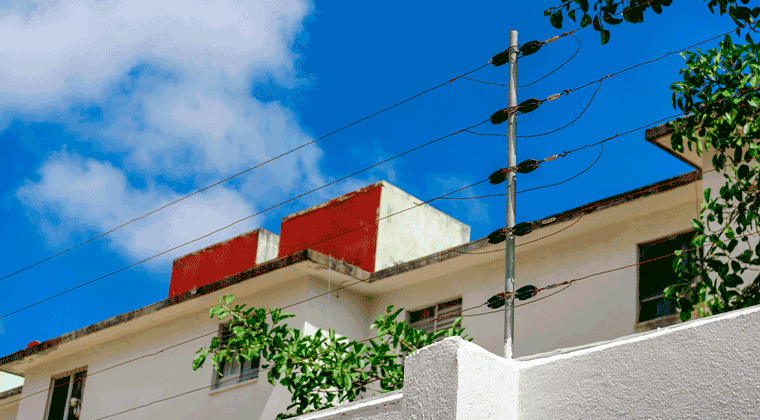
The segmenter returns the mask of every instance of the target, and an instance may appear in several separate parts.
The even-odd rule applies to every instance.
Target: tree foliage
[[[282,313],[280,309],[245,308],[245,304],[232,306],[234,295],[226,295],[219,298],[219,304],[210,310],[210,318],[217,316],[220,321],[231,319],[225,327],[229,329],[231,338],[224,344],[217,337],[213,337],[208,348],[201,348],[193,361],[193,371],[198,369],[209,359],[216,372],[221,375],[220,368],[222,361],[231,362],[235,357],[240,364],[260,357],[262,370],[268,368],[267,379],[273,385],[277,382],[286,387],[292,395],[289,411],[295,407],[295,413],[282,413],[277,416],[277,420],[331,407],[338,403],[354,401],[361,393],[368,391],[368,385],[375,384],[384,392],[400,389],[403,385],[404,373],[402,360],[404,355],[431,344],[440,337],[460,336],[467,339],[460,327],[461,317],[448,329],[430,334],[414,329],[403,321],[395,320],[404,309],[394,310],[392,305],[387,308],[386,314],[378,316],[369,329],[377,329],[379,335],[365,343],[338,336],[331,328],[326,334],[320,329],[313,335],[307,335],[281,322],[295,315]]]
[[[676,300],[682,321],[688,320],[696,306],[701,317],[760,304],[760,274],[747,286],[743,279],[748,271],[757,271],[760,264],[760,245],[751,246],[753,236],[760,227],[760,168],[757,163],[760,155],[760,124],[758,117],[760,102],[760,64],[758,58],[760,47],[750,35],[756,33],[760,7],[744,7],[750,0],[704,0],[712,14],[728,15],[737,26],[736,34],[739,38],[743,30],[745,44],[734,43],[727,35],[716,49],[681,53],[687,67],[680,71],[683,80],[671,84],[673,107],[689,113],[688,117],[670,123],[672,149],[683,152],[685,146],[699,154],[712,153],[712,167],[725,178],[725,183],[715,195],[711,189],[706,189],[699,219],[692,220],[696,235],[688,251],[677,251],[673,268],[683,282],[665,288],[665,298]],[[672,0],[596,0],[590,13],[588,0],[562,0],[562,4],[544,12],[554,27],[561,28],[564,14],[575,21],[575,12],[582,11],[581,26],[593,25],[601,34],[602,45],[609,41],[610,35],[603,24],[616,25],[623,22],[641,23],[648,8],[659,14]],[[623,20],[613,17],[621,8]]]
[[[550,8],[544,11],[544,16],[549,17],[551,25],[561,30],[565,16],[575,22],[579,22],[581,27],[592,25],[594,29],[600,33],[602,44],[606,44],[612,35],[607,28],[625,22],[636,24],[643,22],[645,14],[650,10],[657,14],[661,14],[664,8],[672,5],[672,0],[591,0],[591,5],[589,0],[561,0],[561,4]],[[756,18],[760,8],[750,9],[744,6],[739,6],[738,3],[747,4],[750,0],[702,0],[708,2],[708,7],[713,14],[717,12],[721,15],[728,14],[736,22],[745,21],[751,16]]]

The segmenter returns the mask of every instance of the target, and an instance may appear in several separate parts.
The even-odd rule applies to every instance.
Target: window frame
[[[79,373],[84,372],[80,392],[79,403],[80,411],[82,403],[87,375],[87,366],[69,370],[55,375],[51,375],[49,390],[48,395],[45,412],[44,419],[51,420],[57,420],[55,419],[50,419],[52,405],[53,403],[53,396],[55,388],[55,382],[60,379],[67,377],[70,377],[64,408],[64,416],[62,420],[67,420],[69,416],[69,409],[75,382],[75,376]]]
[[[432,319],[434,319],[432,332],[428,332],[424,330],[419,331],[424,331],[428,334],[433,334],[442,330],[448,329],[455,319],[461,316],[462,312],[463,301],[462,296],[450,298],[433,303],[418,307],[418,309],[406,311],[406,320],[408,325],[416,329],[415,325],[430,318],[427,318],[417,321],[414,325],[411,321],[413,313],[422,311],[433,307],[433,314]],[[446,304],[458,301],[459,311],[457,317],[451,317],[452,319],[447,327],[439,329],[439,320],[435,319],[439,317],[440,306]]]
[[[235,355],[229,365],[224,361],[220,362],[220,370],[225,375],[221,377],[216,370],[212,369],[211,388],[211,393],[216,393],[225,390],[235,388],[244,384],[255,383],[258,378],[260,367],[260,357],[254,360],[247,361],[241,366],[238,362]],[[219,324],[219,328],[218,337],[222,345],[227,341],[232,333],[229,329],[230,322]],[[250,364],[249,370],[244,373],[244,366]],[[224,372],[230,365],[233,372]],[[237,381],[231,380],[237,378]]]
[[[676,240],[680,236],[688,234],[692,234],[692,239],[696,234],[696,230],[692,229],[687,229],[654,239],[636,244],[637,271],[636,294],[636,315],[635,328],[636,332],[640,332],[675,324],[680,322],[680,317],[678,312],[661,316],[646,320],[641,320],[642,303],[662,298],[664,298],[664,293],[660,292],[661,293],[641,299],[642,265],[642,247],[648,245],[652,245],[663,242]],[[649,259],[658,257],[654,256]]]

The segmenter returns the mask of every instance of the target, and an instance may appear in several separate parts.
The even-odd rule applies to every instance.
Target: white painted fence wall
[[[299,417],[299,420],[363,419],[378,420],[414,419],[457,420],[493,419],[506,420],[554,419],[558,420],[661,419],[760,419],[760,307],[754,307],[672,326],[612,341],[521,360],[506,360],[458,337],[449,338],[414,353],[406,359],[404,390]]]

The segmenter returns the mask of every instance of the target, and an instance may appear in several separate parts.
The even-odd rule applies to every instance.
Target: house
[[[130,418],[203,419],[271,419],[287,407],[291,397],[283,387],[274,387],[258,375],[257,363],[225,366],[225,381],[220,381],[208,363],[196,372],[190,368],[195,351],[221,332],[218,319],[209,319],[208,312],[222,294],[236,294],[236,302],[264,308],[283,307],[297,316],[288,323],[307,333],[329,328],[358,341],[374,336],[368,325],[390,305],[406,308],[407,321],[429,331],[448,327],[452,319],[427,322],[444,314],[465,314],[462,324],[475,344],[496,355],[503,354],[503,311],[493,311],[482,304],[504,289],[504,244],[490,244],[487,238],[471,240],[469,227],[383,181],[283,218],[279,236],[261,228],[174,260],[167,299],[1,357],[0,370],[25,377],[23,390],[0,395],[0,419],[58,419],[71,412],[83,419]],[[668,257],[637,265],[680,249],[692,238],[691,220],[698,216],[703,180],[695,159],[680,156],[693,164],[695,171],[560,213],[534,223],[534,232],[516,239],[516,288],[528,284],[540,287],[576,279],[567,290],[550,296],[551,289],[515,308],[515,358],[613,339],[679,322],[675,308],[662,299],[662,288],[674,279]],[[646,139],[667,149],[667,133],[660,127],[648,131]]]

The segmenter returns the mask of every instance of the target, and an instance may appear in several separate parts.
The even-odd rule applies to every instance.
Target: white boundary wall
[[[449,338],[411,354],[405,361],[405,385],[402,391],[299,417],[303,420],[364,419],[378,420],[415,419],[456,420],[465,419],[523,420],[536,419],[598,420],[606,419],[760,419],[760,307],[753,307],[669,327],[575,350],[567,350],[531,360],[506,360],[458,337]]]

